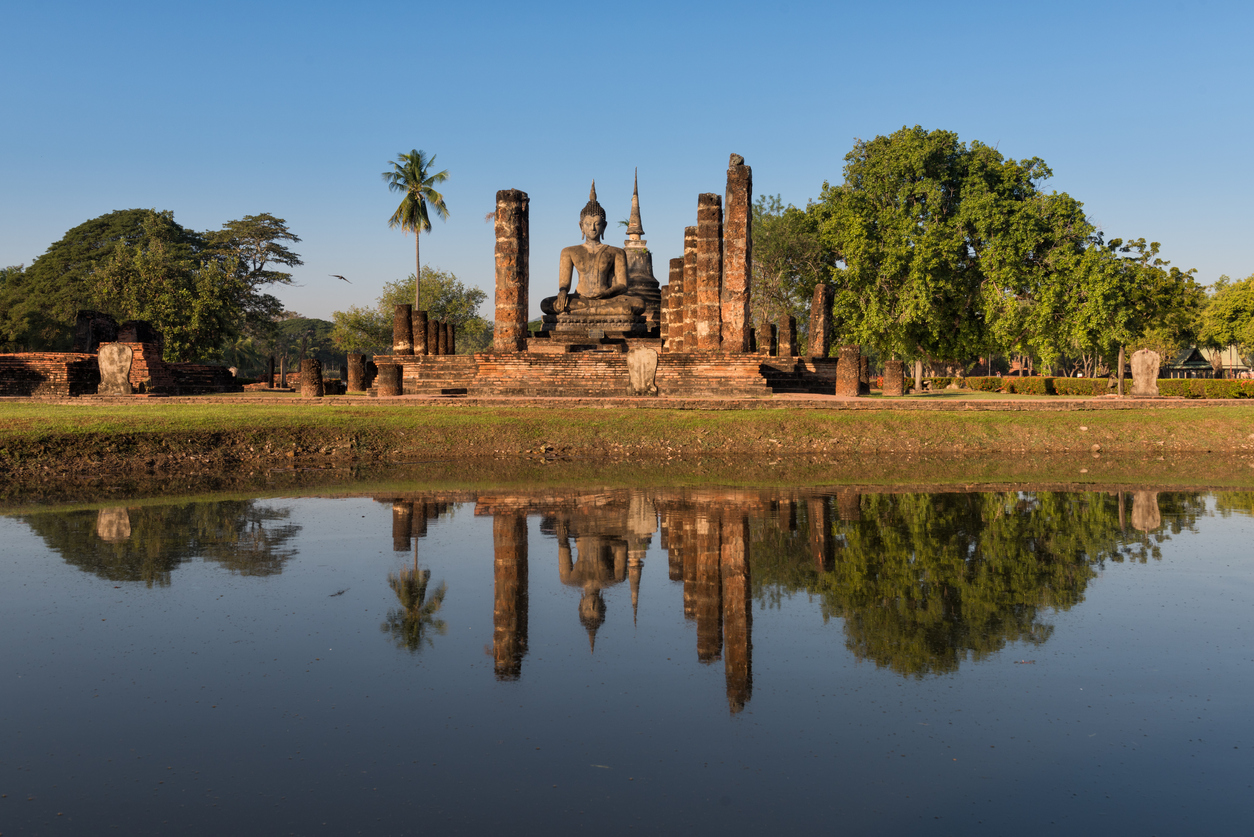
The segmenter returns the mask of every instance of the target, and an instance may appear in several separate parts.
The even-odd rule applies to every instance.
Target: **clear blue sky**
[[[723,191],[728,153],[740,153],[753,168],[755,190],[804,207],[826,180],[837,182],[852,142],[915,124],[995,145],[1008,157],[1042,157],[1055,171],[1048,187],[1076,196],[1108,236],[1162,241],[1164,256],[1208,284],[1223,273],[1240,279],[1254,272],[1249,242],[1254,173],[1248,162],[1254,125],[1254,4],[1235,2],[922,2],[842,3],[636,2],[632,3],[406,2],[40,2],[0,6],[0,108],[6,124],[0,144],[0,264],[29,263],[74,225],[117,208],[168,208],[184,226],[206,230],[243,215],[269,212],[287,220],[306,263],[279,295],[290,309],[321,318],[352,303],[371,305],[383,283],[413,271],[413,240],[385,224],[398,201],[379,176],[398,152],[423,148],[451,173],[444,189],[451,216],[422,238],[423,261],[490,292],[483,313],[491,319],[494,231],[484,220],[499,189],[520,188],[531,196],[531,304],[555,292],[559,249],[579,240],[578,215],[593,177],[612,221],[628,215],[633,167],[639,169],[643,224],[661,281],[669,258],[681,255],[683,226],[694,223],[698,193]]]

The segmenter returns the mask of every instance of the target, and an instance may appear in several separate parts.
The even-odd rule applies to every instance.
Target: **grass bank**
[[[763,463],[807,457],[823,460],[851,456],[882,471],[903,456],[971,457],[1076,454],[1128,454],[1145,459],[1211,452],[1242,458],[1254,455],[1254,406],[1241,404],[1196,406],[1173,409],[958,411],[903,409],[816,410],[749,406],[743,409],[589,408],[554,404],[520,406],[426,405],[387,406],[354,399],[332,407],[289,402],[273,403],[64,403],[0,402],[0,463],[9,480],[26,475],[116,475],[120,473],[182,474],[194,471],[270,468],[277,463],[351,464],[546,459],[664,462],[723,456]]]

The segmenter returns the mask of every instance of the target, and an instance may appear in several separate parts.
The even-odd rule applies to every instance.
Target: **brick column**
[[[669,259],[669,281],[672,316],[667,350],[676,353],[685,351],[684,339],[686,316],[685,300],[686,296],[684,284],[684,258]]]
[[[697,349],[702,352],[720,352],[721,340],[722,243],[723,212],[721,195],[703,192],[698,198],[697,250],[696,287],[698,315],[697,320]]]
[[[449,327],[447,321],[441,321],[439,325],[438,339],[439,355],[449,355]]]
[[[812,302],[808,340],[808,357],[827,357],[830,352],[831,344],[831,310],[833,299],[833,290],[829,285],[821,283],[816,285]]]
[[[439,355],[439,350],[438,346],[439,340],[439,321],[431,317],[427,323],[427,337],[428,355]]]
[[[513,189],[497,191],[495,224],[496,236],[495,261],[496,284],[495,317],[493,349],[500,353],[524,351],[526,347],[529,291],[529,199],[526,193]]]
[[[300,382],[302,398],[319,398],[324,397],[324,386],[321,362],[315,358],[304,358],[301,363]]]
[[[899,360],[889,360],[884,363],[882,394],[886,397],[899,397],[904,395],[904,363]]]
[[[777,357],[797,357],[797,341],[796,318],[790,314],[779,317],[777,336],[778,334]]]
[[[732,154],[727,175],[726,198],[726,217],[723,238],[723,271],[721,305],[722,351],[744,353],[750,350],[748,334],[751,322],[750,306],[751,278],[752,172],[740,155]]]
[[[684,351],[690,353],[698,351],[696,324],[698,317],[697,288],[697,226],[685,227],[684,238],[684,283],[685,293],[684,336]]]
[[[520,675],[522,662],[527,650],[528,602],[528,550],[526,516],[520,513],[496,515],[493,519],[494,562],[494,615],[493,651],[495,675],[500,680],[517,680]]]
[[[398,364],[379,364],[376,379],[376,392],[379,397],[387,397],[400,396],[402,392],[402,366]]]
[[[428,343],[428,313],[422,310],[413,312],[412,322],[413,344],[413,353],[417,356],[424,356],[429,354]]]
[[[397,304],[394,311],[392,355],[413,355],[412,318],[412,305],[406,304]]]
[[[668,284],[660,288],[661,299],[660,308],[660,326],[659,335],[662,342],[662,352],[668,351],[669,334],[672,315],[672,287]]]

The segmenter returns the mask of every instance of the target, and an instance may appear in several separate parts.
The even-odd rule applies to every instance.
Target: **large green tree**
[[[292,285],[293,279],[291,272],[273,269],[270,265],[293,267],[304,265],[301,257],[290,249],[285,242],[299,243],[301,239],[289,230],[286,221],[269,213],[262,213],[227,222],[220,230],[205,233],[204,237],[211,252],[224,262],[232,265],[236,274],[248,287],[243,307],[249,328],[265,330],[282,309],[282,305],[276,297],[261,290],[264,286],[277,284]]]
[[[1012,160],[980,142],[964,143],[952,131],[926,131],[918,126],[858,143],[846,157],[845,182],[836,186],[825,183],[819,201],[809,209],[818,221],[823,242],[841,262],[831,275],[835,288],[834,317],[837,332],[886,356],[908,359],[969,357],[983,352],[996,335],[990,333],[990,320],[1017,312],[1036,297],[1064,287],[1062,275],[1069,260],[1082,252],[1093,228],[1085,221],[1080,204],[1064,194],[1042,192],[1039,184],[1052,174],[1041,159]],[[1016,327],[1013,318],[1003,328]]]
[[[1200,343],[1215,348],[1223,348],[1232,345],[1237,346],[1243,360],[1249,365],[1254,361],[1254,274],[1245,279],[1234,282],[1224,275],[1214,285],[1200,317]]]
[[[482,289],[466,286],[452,273],[425,267],[417,308],[428,311],[430,317],[452,323],[457,327],[457,350],[461,355],[486,350],[492,339],[492,324],[477,313],[488,296]],[[388,354],[392,343],[393,316],[396,305],[409,303],[415,296],[415,279],[412,274],[406,279],[387,283],[373,308],[353,306],[344,311],[333,312],[332,340],[344,351],[371,354]]]
[[[832,263],[831,252],[822,244],[815,216],[790,204],[785,206],[779,196],[761,195],[752,208],[753,215],[752,232],[753,277],[752,312],[754,321],[761,327],[776,323],[781,316],[794,315],[803,325],[807,319],[803,316],[812,297],[815,285],[826,280]]]
[[[435,155],[428,158],[422,150],[415,149],[408,153],[400,153],[395,161],[391,162],[392,169],[381,173],[390,190],[404,194],[401,202],[389,220],[389,227],[400,227],[403,232],[413,232],[415,236],[415,250],[416,276],[423,277],[420,255],[420,233],[430,231],[430,210],[443,220],[449,216],[443,195],[433,187],[447,180],[448,170],[433,172]],[[418,293],[420,288],[416,287],[413,302],[416,310],[423,310]]]

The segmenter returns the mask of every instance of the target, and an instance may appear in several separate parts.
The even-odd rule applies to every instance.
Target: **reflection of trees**
[[[441,608],[446,594],[446,586],[443,582],[427,597],[431,573],[427,570],[420,570],[415,563],[414,568],[388,574],[388,583],[397,597],[400,607],[389,610],[385,621],[380,627],[381,631],[389,634],[398,647],[414,652],[420,651],[424,645],[433,645],[431,631],[443,636],[447,629],[446,623],[436,615]]]
[[[1064,493],[992,493],[988,494],[864,494],[855,513],[841,507],[842,520],[828,524],[832,535],[831,564],[812,553],[824,539],[815,535],[817,514],[813,503],[806,504],[808,535],[767,526],[757,531],[752,555],[755,596],[769,604],[773,598],[800,590],[820,596],[824,615],[842,617],[849,647],[858,657],[912,676],[954,671],[964,659],[980,659],[1013,642],[1042,643],[1053,630],[1040,619],[1043,608],[1066,609],[1081,601],[1087,584],[1102,561],[1157,557],[1158,545],[1167,533],[1127,531],[1122,499],[1116,495]],[[1163,494],[1158,501],[1169,530],[1191,526],[1203,504],[1197,495]]]
[[[288,511],[259,505],[255,499],[182,504],[178,505],[31,514],[18,517],[53,550],[69,563],[111,581],[137,581],[164,586],[169,585],[171,571],[185,561],[200,558],[217,562],[236,574],[258,576],[277,574],[296,551],[289,542],[301,527],[290,523],[275,524],[287,519]]]
[[[1254,492],[1218,492],[1216,496],[1216,511],[1226,518],[1234,514],[1254,517]]]

